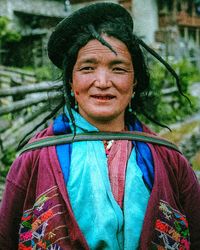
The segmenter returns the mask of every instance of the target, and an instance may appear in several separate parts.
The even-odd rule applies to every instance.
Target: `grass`
[[[182,124],[179,128],[173,129],[173,131],[172,132],[168,132],[162,133],[162,137],[163,137],[179,145],[182,140],[188,135],[188,136],[193,134],[195,130],[195,129],[200,127],[200,121],[192,121],[192,122],[184,124]],[[198,150],[190,160],[191,163],[194,170],[200,170],[200,150]]]
[[[191,162],[194,170],[199,170],[200,172],[200,151],[198,151],[192,159]]]
[[[181,141],[182,141],[183,137],[188,136],[186,135],[192,134],[193,130],[198,127],[200,126],[200,121],[191,121],[193,122],[183,124],[179,127],[172,130],[172,132],[168,131],[161,134],[163,137],[177,144],[178,146]]]

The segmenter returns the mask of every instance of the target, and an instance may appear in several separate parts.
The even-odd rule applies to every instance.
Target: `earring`
[[[75,98],[75,104],[74,109],[77,110],[78,110],[78,104]]]
[[[131,114],[133,111],[131,103],[131,101],[129,102],[128,110]],[[133,99],[135,95],[135,92],[133,92],[132,95],[131,100]]]
[[[131,104],[131,100],[129,103],[128,110],[131,114],[133,112]]]
[[[74,93],[71,89],[71,96],[74,97]]]
[[[74,109],[77,110],[78,109],[78,105],[77,102],[75,98],[74,92],[71,90],[71,95],[74,99]]]

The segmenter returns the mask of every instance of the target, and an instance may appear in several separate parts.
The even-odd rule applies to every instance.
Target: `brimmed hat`
[[[133,21],[131,16],[127,10],[118,4],[105,2],[97,3],[89,5],[78,10],[73,13],[69,16],[62,20],[56,27],[54,31],[51,35],[49,39],[48,46],[48,55],[50,59],[57,67],[62,68],[64,55],[71,45],[70,38],[73,34],[80,32],[81,27],[86,26],[90,24],[100,24],[106,21],[112,20],[114,18],[121,18],[126,24],[129,28],[133,29]]]

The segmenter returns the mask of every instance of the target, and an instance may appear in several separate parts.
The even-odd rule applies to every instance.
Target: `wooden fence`
[[[25,86],[14,87],[7,89],[0,89],[0,98],[9,98],[9,101],[5,104],[0,106],[0,142],[1,146],[0,151],[0,159],[1,161],[2,150],[5,151],[10,148],[16,149],[18,142],[34,127],[41,121],[42,121],[44,117],[50,113],[49,110],[53,102],[53,106],[55,107],[55,103],[58,103],[63,97],[63,93],[59,91],[62,87],[62,82],[40,82],[42,83],[32,84]],[[171,87],[173,88],[163,89],[162,93],[164,97],[165,101],[171,104],[175,102],[175,101],[172,95],[173,94],[178,92],[176,87]],[[20,96],[20,101],[16,98]]]
[[[58,91],[62,88],[62,81],[52,82],[38,82],[34,73],[16,69],[8,68],[0,66],[0,169],[4,168],[2,159],[8,149],[16,150],[19,142],[28,132],[44,119],[49,113],[49,107],[53,102],[53,105],[63,97],[62,91]],[[162,92],[166,102],[170,103],[174,102],[172,93],[177,93],[177,87],[173,87],[171,88],[163,89]],[[1,183],[4,183],[4,178],[0,176],[0,197],[3,189]]]
[[[49,114],[49,109],[50,103],[56,103],[60,99],[62,94],[58,90],[62,86],[61,82],[43,82],[37,83],[36,77],[34,73],[22,70],[9,68],[0,66],[0,167],[3,167],[3,164],[1,160],[3,156],[5,151],[9,149],[16,149],[19,142],[27,133],[41,121],[42,121],[45,116]]]
[[[49,114],[49,108],[52,104],[58,103],[63,97],[62,91],[58,91],[62,88],[62,82],[38,82],[34,73],[0,66],[0,169],[4,168],[3,162],[2,160],[6,152],[11,149],[15,151],[21,139]],[[164,89],[162,93],[166,96],[166,100],[170,102],[171,101],[170,96],[172,92],[177,92],[176,88]],[[1,183],[0,185],[0,198],[2,190]],[[0,178],[0,183],[4,182]]]
[[[36,76],[32,73],[21,70],[17,70],[0,66],[0,163],[1,165],[1,160],[5,151],[11,148],[15,150],[20,140],[46,116],[49,112],[49,103],[55,103],[62,98],[62,93],[58,91],[62,86],[62,82],[43,82],[37,83]],[[170,95],[178,90],[175,88],[171,88],[169,89],[164,89],[163,92],[167,102],[172,102]]]
[[[7,67],[0,65],[0,85],[2,86],[6,85],[5,86],[16,84],[32,83],[34,83],[37,81],[36,78],[35,74],[32,72],[26,71],[26,70],[11,68],[12,67]]]

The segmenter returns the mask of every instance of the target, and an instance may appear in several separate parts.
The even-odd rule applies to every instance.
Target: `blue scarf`
[[[154,171],[153,160],[151,152],[148,145],[146,143],[137,141],[132,141],[133,145],[135,146],[137,163],[143,175],[143,179],[145,183],[149,189],[151,191],[153,187],[154,175]],[[71,144],[67,144],[63,145],[57,145],[56,148],[57,153],[60,165],[61,166],[65,182],[67,184],[69,176],[69,169],[71,158]],[[72,133],[70,122],[66,115],[62,114],[55,119],[53,125],[53,131],[55,135]],[[130,132],[131,131],[143,131],[141,122],[137,119],[134,123],[129,125]]]

